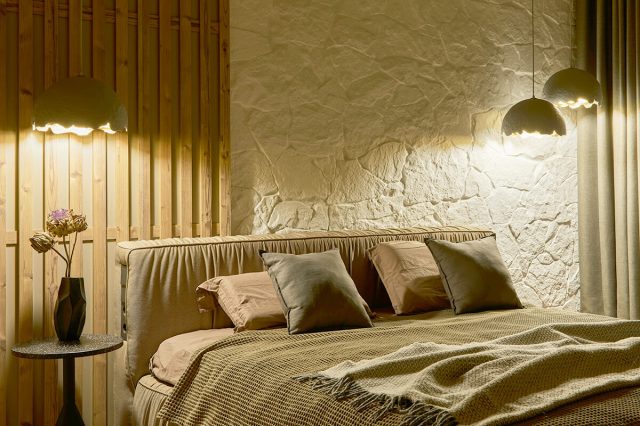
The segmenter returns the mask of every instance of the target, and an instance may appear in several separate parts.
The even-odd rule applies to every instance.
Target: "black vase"
[[[74,341],[79,340],[85,323],[86,309],[86,301],[83,278],[62,277],[54,309],[54,325],[57,337],[62,341]]]

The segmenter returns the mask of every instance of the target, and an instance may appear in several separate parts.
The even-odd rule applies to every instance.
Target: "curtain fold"
[[[583,311],[625,318],[640,319],[640,216],[639,193],[640,180],[638,151],[639,147],[638,131],[640,118],[639,92],[640,30],[637,23],[640,16],[639,0],[576,0],[576,28],[577,66],[594,74],[602,85],[603,101],[599,107],[579,112],[578,127],[579,245],[581,288],[581,307]]]

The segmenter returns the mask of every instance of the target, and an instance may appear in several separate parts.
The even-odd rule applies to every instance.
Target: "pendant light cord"
[[[534,15],[534,0],[531,0],[531,17],[532,39],[532,45],[531,43],[532,51],[532,97],[535,98],[535,38]]]
[[[573,67],[574,63],[574,51],[573,32],[575,20],[574,19],[574,0],[570,0],[570,14],[569,18],[570,28],[570,41],[569,39],[570,44],[569,48],[570,54],[570,67]]]

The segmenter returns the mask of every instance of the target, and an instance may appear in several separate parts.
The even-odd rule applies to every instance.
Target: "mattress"
[[[134,425],[163,426],[168,426],[172,424],[160,419],[157,419],[157,415],[173,387],[159,381],[151,375],[146,375],[140,379],[136,387],[133,402]]]

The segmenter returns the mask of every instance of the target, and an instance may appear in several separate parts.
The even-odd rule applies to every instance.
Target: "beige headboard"
[[[427,237],[461,241],[480,238],[492,234],[490,230],[462,227],[382,229],[351,231],[307,232],[245,236],[157,240],[119,243],[116,256],[122,270],[122,335],[126,341],[123,349],[119,351],[116,369],[117,392],[124,392],[126,386],[128,395],[118,395],[120,399],[130,397],[139,378],[148,373],[149,360],[162,341],[176,334],[213,327],[212,314],[199,314],[195,300],[195,288],[205,280],[215,276],[261,271],[263,266],[258,253],[258,249],[299,254],[339,248],[343,259],[363,298],[374,308],[389,302],[385,292],[378,284],[377,274],[368,259],[366,250],[380,242],[392,240],[422,240]],[[127,411],[129,403],[122,401],[126,406],[118,409]]]

